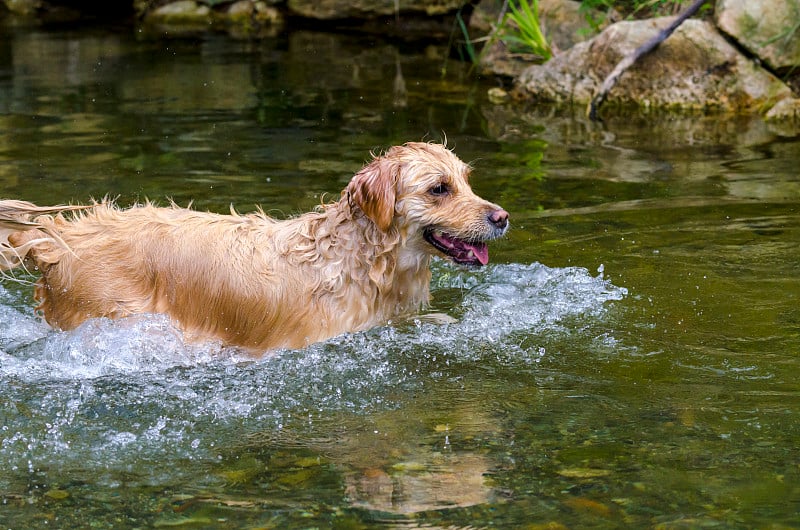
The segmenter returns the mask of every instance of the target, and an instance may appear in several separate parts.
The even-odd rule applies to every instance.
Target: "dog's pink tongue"
[[[438,247],[455,261],[462,264],[485,265],[488,263],[489,259],[488,245],[484,242],[468,242],[441,232],[430,235],[436,242]]]
[[[489,261],[488,245],[484,243],[466,243],[465,245],[471,250],[476,258],[482,265],[486,265]]]

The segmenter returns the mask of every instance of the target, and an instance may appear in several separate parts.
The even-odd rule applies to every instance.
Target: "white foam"
[[[165,315],[143,315],[116,320],[101,318],[88,320],[74,330],[64,332],[51,330],[36,319],[12,311],[11,317],[6,322],[12,333],[0,335],[3,344],[9,344],[5,351],[15,351],[14,356],[0,351],[0,374],[13,375],[24,381],[67,379],[88,379],[112,375],[159,371],[176,366],[188,366],[209,361],[224,353],[219,344],[209,343],[194,345],[185,343],[181,333]]]
[[[400,349],[438,347],[465,360],[475,359],[488,343],[516,347],[520,334],[531,335],[565,330],[573,318],[597,318],[605,311],[608,302],[620,300],[627,294],[626,289],[615,286],[601,274],[595,277],[583,268],[552,268],[536,263],[528,265],[516,264],[488,266],[477,271],[454,268],[440,262],[434,265],[434,291],[461,290],[461,302],[451,310],[456,322],[442,324],[420,319],[414,327],[390,327],[359,334],[349,334],[295,353],[284,352],[283,359],[268,359],[262,362],[292,363],[295,369],[324,367],[340,374],[354,372],[371,380],[387,369],[386,348],[391,342]],[[177,366],[193,366],[225,358],[240,362],[234,351],[226,350],[216,343],[186,345],[180,332],[164,315],[144,315],[117,320],[92,319],[70,332],[51,331],[33,315],[26,315],[7,305],[0,306],[0,375],[14,376],[26,381],[62,379],[86,379],[125,374],[162,371]],[[9,300],[9,293],[0,291],[0,304]],[[351,350],[352,359],[331,350]],[[541,357],[541,349],[532,348],[533,357]],[[336,364],[327,363],[326,359],[336,359]]]
[[[487,344],[501,346],[506,356],[519,356],[520,360],[539,360],[542,355],[541,347],[534,346],[520,347],[520,339],[538,335],[568,332],[575,319],[597,319],[607,310],[608,302],[621,300],[628,294],[625,288],[615,286],[601,274],[595,277],[586,269],[577,267],[563,268],[551,268],[538,263],[528,265],[516,264],[488,267],[476,272],[456,271],[440,275],[437,284],[440,288],[450,287],[464,290],[461,305],[454,310],[461,313],[454,324],[440,326],[419,322],[419,342],[428,346],[437,345],[469,361],[479,357]]]

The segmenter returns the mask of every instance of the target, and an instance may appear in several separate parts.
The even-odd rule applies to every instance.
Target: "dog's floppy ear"
[[[384,157],[380,157],[373,160],[353,177],[347,188],[347,192],[350,201],[359,207],[366,216],[374,222],[379,229],[385,232],[390,228],[394,216],[396,195],[397,165]]]

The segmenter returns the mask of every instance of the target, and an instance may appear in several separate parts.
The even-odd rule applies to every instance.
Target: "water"
[[[148,198],[225,212],[232,202],[242,212],[260,205],[278,217],[304,211],[338,192],[374,149],[444,134],[462,158],[474,163],[473,188],[511,212],[512,232],[490,248],[491,265],[475,272],[438,261],[434,264],[431,314],[254,361],[213,343],[187,346],[165,318],[151,314],[119,321],[95,320],[67,333],[51,330],[34,315],[27,275],[0,285],[0,526],[10,528],[126,528],[159,527],[303,528],[424,527],[458,528],[797,527],[800,504],[800,441],[798,273],[800,143],[794,134],[748,117],[634,115],[589,125],[576,111],[491,105],[484,94],[495,80],[475,80],[438,45],[397,45],[376,39],[299,31],[262,41],[236,41],[221,37],[165,41],[142,38],[126,28],[73,30],[7,30],[0,39],[0,182],[4,196],[51,204],[111,195],[124,204]]]

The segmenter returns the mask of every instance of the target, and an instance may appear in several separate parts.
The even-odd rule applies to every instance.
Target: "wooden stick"
[[[624,72],[639,60],[640,58],[654,50],[659,44],[665,40],[687,19],[697,12],[707,0],[695,0],[687,9],[677,16],[673,22],[632,53],[622,59],[604,81],[600,89],[592,99],[587,108],[587,114],[590,120],[595,121],[599,119],[597,113],[599,108],[607,97],[608,93],[615,85]]]

